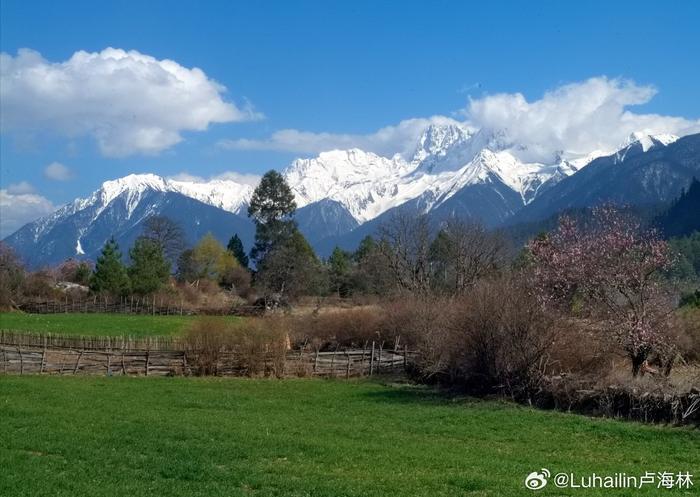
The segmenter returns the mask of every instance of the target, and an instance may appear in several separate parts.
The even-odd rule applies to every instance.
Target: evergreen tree
[[[227,247],[228,251],[232,253],[241,266],[247,269],[249,264],[249,259],[245,252],[241,239],[239,238],[238,234],[234,234],[234,235],[229,241]]]
[[[368,234],[360,243],[356,251],[353,253],[352,258],[355,264],[351,276],[351,285],[355,291],[364,292],[380,295],[386,295],[394,289],[392,277],[385,259],[381,253],[379,244]]]
[[[329,259],[328,259],[330,282],[332,290],[340,297],[347,297],[351,292],[350,284],[351,276],[351,260],[349,254],[336,246]]]
[[[199,270],[194,259],[194,249],[185,249],[180,255],[178,259],[177,279],[181,282],[194,282],[200,278]]]
[[[122,296],[127,295],[130,291],[130,281],[125,267],[121,261],[121,253],[115,240],[112,237],[105,245],[100,255],[97,260],[91,283],[91,288],[94,292],[103,293],[108,293],[114,296]]]
[[[152,239],[142,237],[137,239],[129,253],[131,260],[131,264],[128,271],[134,293],[141,295],[145,295],[150,294],[158,290],[167,282],[171,267],[170,262],[166,259],[161,246],[158,242]]]
[[[355,262],[359,262],[368,257],[377,250],[377,245],[374,239],[370,235],[366,235],[361,241],[357,249],[354,253],[353,258]]]
[[[292,219],[296,206],[293,193],[282,175],[276,171],[271,170],[264,175],[254,192],[248,210],[248,215],[253,219],[256,229],[255,244],[251,252],[251,258],[258,264],[262,261],[269,251],[276,245],[281,244],[290,238],[296,230],[296,224]]]
[[[256,281],[259,286],[268,294],[277,294],[293,298],[303,294],[310,295],[319,293],[322,286],[322,273],[320,264],[310,244],[298,230],[294,230],[289,238],[283,242],[275,245],[260,263]]]

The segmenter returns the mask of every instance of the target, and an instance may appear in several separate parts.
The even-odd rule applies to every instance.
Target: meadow
[[[130,336],[134,337],[171,336],[177,335],[183,332],[196,320],[196,316],[181,316],[175,315],[165,316],[141,314],[68,313],[64,314],[30,314],[15,312],[1,312],[0,317],[0,329],[67,335],[94,336]],[[234,321],[242,318],[231,316],[223,316],[214,318],[226,321]]]
[[[445,397],[425,387],[364,381],[220,379],[216,378],[30,377],[0,376],[0,495],[6,497],[29,496],[207,496],[493,496],[505,497],[535,494],[523,486],[526,474],[544,467],[554,472],[642,474],[647,471],[689,471],[697,475],[700,431],[590,418],[571,414],[540,411],[503,402]],[[550,485],[537,495],[631,496],[630,490],[559,490]],[[663,495],[699,495],[700,483],[693,490],[664,491]],[[659,495],[659,489],[633,490],[633,495]]]

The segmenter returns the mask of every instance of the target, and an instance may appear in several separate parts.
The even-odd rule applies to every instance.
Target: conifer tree
[[[127,295],[130,291],[130,281],[126,269],[121,260],[121,254],[117,243],[112,237],[104,246],[100,256],[98,257],[93,275],[91,281],[91,288],[94,292],[110,294],[114,296],[122,296]]]
[[[234,235],[229,241],[227,247],[228,251],[232,253],[241,266],[247,269],[249,264],[249,259],[245,252],[241,239],[239,238],[238,234],[234,234]]]
[[[142,237],[137,239],[134,245],[129,252],[131,263],[128,272],[132,285],[132,290],[139,295],[148,295],[158,290],[167,282],[170,272],[170,262],[166,260],[162,247],[157,241],[149,238]]]

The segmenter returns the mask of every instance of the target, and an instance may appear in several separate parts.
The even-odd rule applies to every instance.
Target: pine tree
[[[264,175],[254,192],[248,210],[248,214],[253,220],[256,227],[255,244],[251,252],[251,257],[258,265],[270,250],[276,245],[282,244],[292,236],[296,229],[296,224],[292,218],[296,208],[293,193],[282,175],[276,171],[271,170]]]
[[[259,265],[256,282],[268,295],[278,294],[293,298],[303,294],[311,295],[317,293],[323,285],[321,281],[322,273],[319,261],[309,243],[298,230],[294,230],[289,238],[283,242],[275,245],[268,253]]]
[[[330,276],[330,282],[332,290],[340,297],[347,297],[350,293],[351,260],[348,253],[336,246],[329,259],[328,260]]]
[[[238,234],[234,234],[234,235],[229,241],[227,247],[228,251],[232,253],[241,266],[247,269],[249,264],[249,259],[245,252],[241,239],[239,238]]]
[[[91,288],[94,292],[110,294],[114,296],[120,296],[127,295],[130,291],[130,281],[125,267],[121,261],[121,255],[118,245],[112,237],[105,245],[100,256],[98,257],[91,282]]]
[[[145,295],[150,294],[158,290],[167,282],[170,272],[171,264],[166,259],[161,246],[158,242],[152,239],[142,237],[137,239],[133,247],[129,252],[131,260],[131,264],[128,271],[134,293],[141,295]]]

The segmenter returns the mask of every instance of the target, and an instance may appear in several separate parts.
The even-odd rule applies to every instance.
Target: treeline
[[[114,239],[108,240],[96,262],[68,260],[58,266],[31,273],[24,271],[16,255],[4,244],[0,249],[0,270],[3,276],[0,291],[0,305],[6,308],[16,306],[24,298],[50,298],[62,292],[88,292],[105,297],[120,298],[127,296],[174,295],[195,305],[221,306],[261,302],[269,306],[287,305],[304,296],[367,297],[389,298],[401,294],[465,295],[479,280],[510,272],[531,262],[529,248],[514,251],[512,243],[504,234],[486,229],[477,222],[452,218],[436,226],[425,216],[405,212],[396,214],[380,228],[376,236],[363,239],[355,251],[346,251],[337,247],[327,259],[319,258],[298,228],[294,218],[296,207],[292,191],[278,172],[272,171],[265,174],[252,197],[248,213],[255,225],[255,243],[247,252],[238,234],[234,233],[224,247],[210,233],[188,248],[182,226],[162,215],[146,219],[141,235],[124,255]],[[673,261],[663,272],[664,277],[681,288],[683,304],[700,305],[698,278],[700,271],[700,231],[672,238],[669,243]],[[695,181],[657,222],[663,232],[681,233],[672,213],[685,212],[682,206],[695,204],[700,193],[700,183]],[[584,225],[592,224],[591,214],[577,219]],[[687,222],[698,222],[691,216]]]

